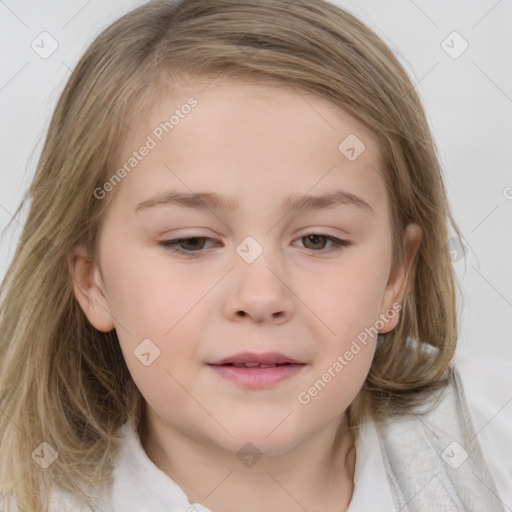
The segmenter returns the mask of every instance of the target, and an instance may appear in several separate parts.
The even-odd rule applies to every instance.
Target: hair
[[[108,483],[120,445],[117,430],[132,414],[140,424],[144,401],[126,366],[115,330],[101,333],[89,323],[75,297],[66,258],[71,248],[83,245],[93,260],[97,255],[96,235],[112,194],[101,202],[92,193],[113,175],[132,120],[170,91],[170,84],[183,77],[214,78],[281,85],[314,94],[343,109],[372,132],[378,145],[389,202],[393,244],[392,271],[406,264],[405,228],[410,222],[418,223],[423,234],[407,283],[398,325],[390,332],[380,335],[371,368],[362,388],[347,410],[350,424],[355,427],[368,418],[378,421],[407,412],[445,384],[457,341],[455,275],[449,252],[449,222],[460,241],[461,235],[449,209],[436,148],[419,98],[405,70],[382,39],[350,13],[323,0],[233,0],[225,1],[195,0],[173,1],[157,0],[148,2],[121,17],[99,34],[76,65],[56,105],[34,178],[17,211],[30,200],[28,216],[0,290],[0,490],[13,490],[20,511],[48,510],[48,490],[59,487],[77,495],[84,494],[82,482],[100,486]],[[31,453],[45,440],[58,452],[58,458],[44,471],[33,461]],[[428,351],[409,342],[417,339]]]

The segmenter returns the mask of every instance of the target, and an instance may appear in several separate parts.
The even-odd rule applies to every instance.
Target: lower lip
[[[268,387],[283,381],[297,374],[306,365],[302,364],[288,364],[279,366],[267,368],[254,367],[250,368],[243,368],[234,366],[208,365],[211,368],[220,376],[245,387],[252,388],[263,388]]]

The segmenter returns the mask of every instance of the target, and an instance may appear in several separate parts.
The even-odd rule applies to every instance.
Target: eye
[[[206,242],[213,242],[215,247],[216,241],[207,237],[189,237],[162,241],[158,243],[168,251],[190,257],[195,257],[200,256],[205,248]],[[305,242],[305,248],[318,253],[327,253],[340,250],[350,245],[350,243],[332,236],[318,233],[310,233],[297,239]],[[331,246],[326,249],[325,245],[330,242]]]
[[[193,257],[198,256],[200,251],[204,249],[205,241],[209,241],[216,242],[212,239],[207,237],[191,237],[187,238],[183,238],[171,240],[165,240],[158,243],[171,252],[182,254]]]
[[[340,250],[350,245],[350,243],[332,236],[318,233],[310,233],[306,235],[299,239],[305,241],[306,248],[313,250],[316,252],[328,252]],[[330,246],[330,248],[325,249],[325,244],[330,241],[333,245]]]

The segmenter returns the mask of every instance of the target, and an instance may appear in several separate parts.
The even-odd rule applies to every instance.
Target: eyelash
[[[200,256],[203,251],[203,249],[193,251],[189,250],[185,250],[178,247],[179,242],[192,239],[202,239],[215,241],[211,238],[207,237],[198,236],[196,237],[190,237],[167,240],[165,240],[158,243],[168,251],[189,257],[191,258]],[[306,238],[310,236],[319,236],[331,241],[334,244],[331,248],[318,250],[308,249],[314,252],[321,253],[329,253],[339,251],[351,245],[351,243],[329,235],[319,233],[311,232],[299,238],[299,239]]]

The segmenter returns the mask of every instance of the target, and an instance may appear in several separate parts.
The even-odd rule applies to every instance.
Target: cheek
[[[309,295],[311,308],[325,323],[328,328],[325,334],[335,333],[336,338],[347,341],[358,335],[362,330],[373,325],[378,318],[386,281],[385,269],[379,266],[379,262],[374,262],[369,258],[360,257],[354,264],[341,266],[325,274],[322,280],[324,286],[318,286],[318,281],[315,282],[316,286],[310,288],[314,291]]]
[[[315,417],[333,419],[339,416],[352,402],[362,387],[367,376],[373,360],[376,344],[376,334],[366,327],[373,324],[372,313],[374,309],[367,301],[368,296],[364,294],[356,295],[348,293],[350,289],[345,288],[336,295],[334,288],[331,297],[336,298],[336,306],[323,313],[333,332],[323,329],[325,333],[321,336],[317,336],[318,348],[318,359],[314,369],[305,381],[296,398],[299,408],[310,417]]]
[[[318,363],[301,391],[297,396],[297,401],[300,407],[306,407],[307,414],[313,417],[323,417],[327,414],[333,419],[349,406],[363,385],[372,363],[376,347],[377,333],[375,326],[378,311],[379,295],[361,287],[361,281],[351,285],[347,282],[348,278],[337,283],[331,282],[328,289],[329,299],[321,311],[321,318],[328,327],[322,326],[323,335],[317,335],[318,353]]]
[[[104,267],[108,279],[109,303],[113,315],[136,339],[151,338],[161,340],[168,337],[168,332],[192,311],[212,285],[195,271],[192,266],[184,266],[172,265],[167,258],[163,249],[153,248],[142,249],[135,248],[118,260],[105,258]]]
[[[300,407],[305,407],[308,413],[314,416],[324,416],[327,410],[332,419],[342,413],[354,399],[361,388],[367,376],[373,357],[375,344],[371,342],[364,344],[357,342],[356,344],[350,345],[346,351],[341,351],[333,356],[326,364],[322,365],[320,371],[297,396],[297,401]]]
[[[108,276],[109,305],[116,325],[116,330],[126,363],[134,381],[144,396],[151,401],[164,399],[167,394],[177,397],[184,395],[178,382],[185,382],[191,365],[197,362],[197,351],[205,321],[198,316],[202,311],[200,304],[201,299],[211,287],[211,283],[194,271],[192,265],[186,268],[170,265],[165,256],[154,248],[150,251],[132,248],[123,259],[108,258],[106,251],[103,260],[104,274]]]
[[[197,353],[201,338],[203,322],[198,318],[201,308],[197,307],[201,298],[208,290],[206,284],[191,273],[172,272],[163,265],[150,264],[147,260],[132,257],[130,260],[125,260],[110,275],[110,286],[113,298],[112,311],[116,318],[116,330],[123,355],[133,380],[147,402],[151,404],[166,404],[171,396],[173,407],[180,407],[184,413],[190,406],[190,397],[183,389],[182,384],[186,383],[193,366],[198,364]]]

